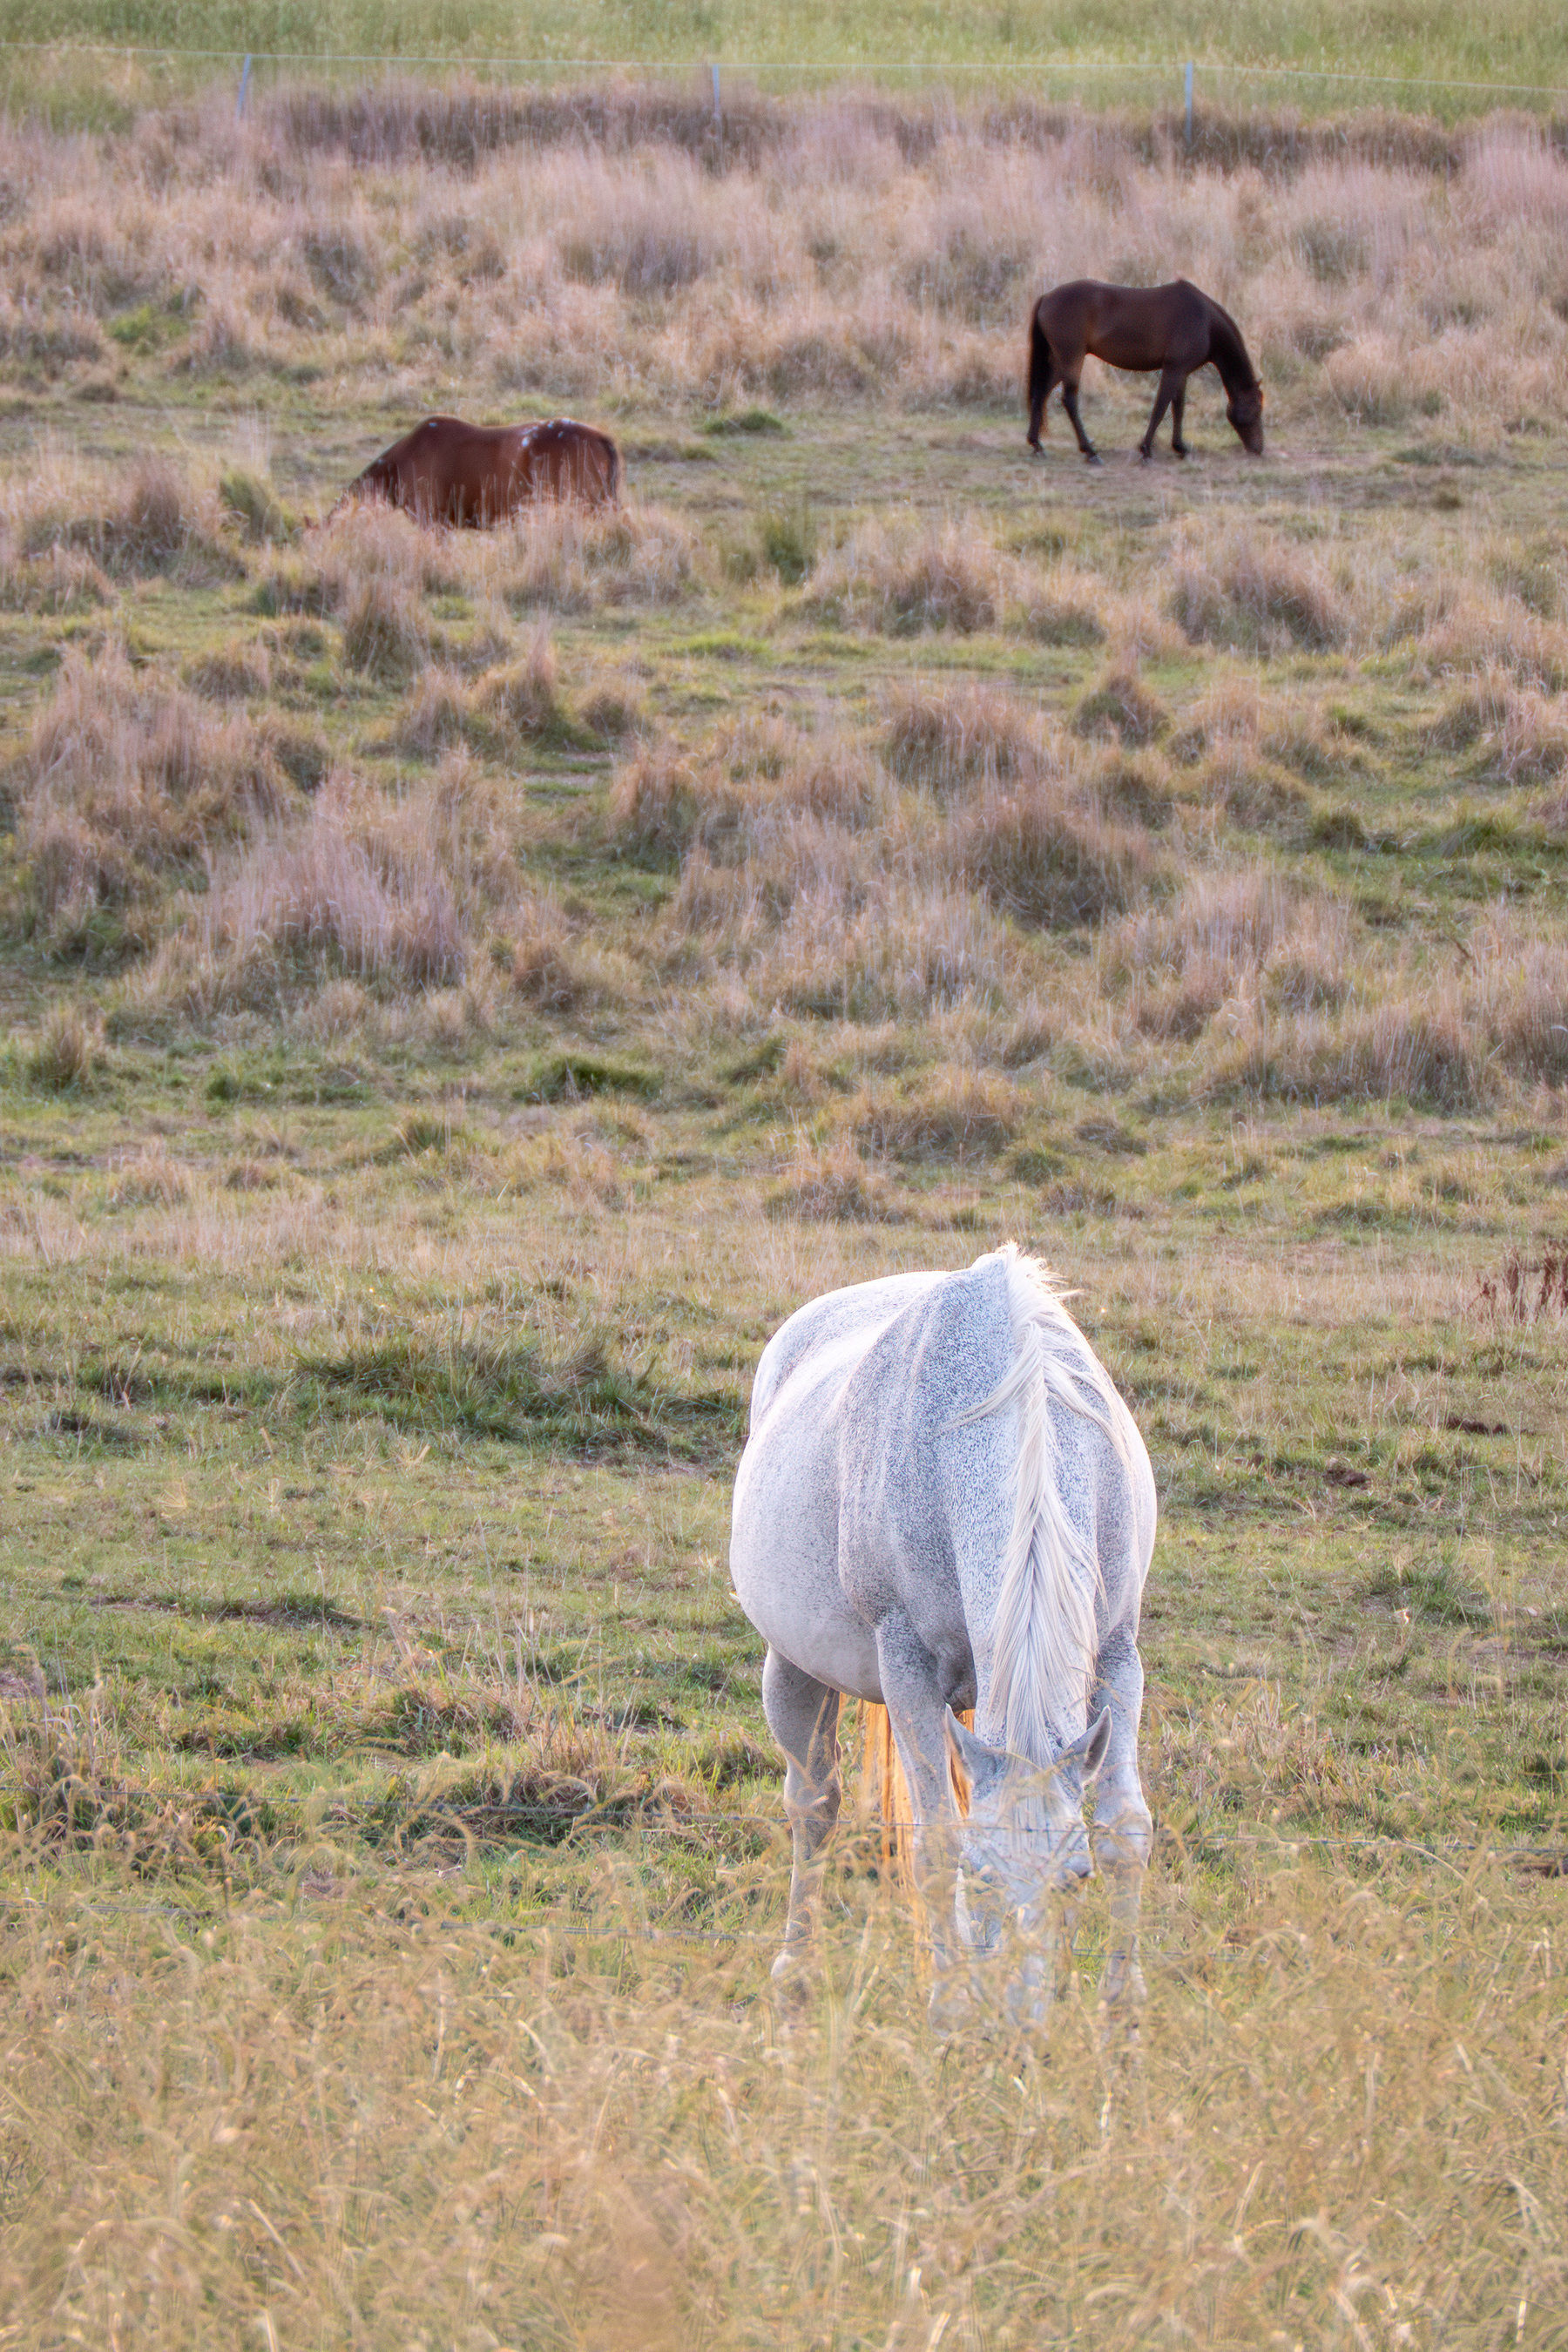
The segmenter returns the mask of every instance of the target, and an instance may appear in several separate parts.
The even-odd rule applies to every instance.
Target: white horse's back
[[[907,1307],[944,1278],[941,1274],[921,1273],[886,1277],[826,1293],[795,1311],[766,1345],[755,1375],[750,1410],[751,1429],[753,1434],[795,1378],[804,1373],[816,1391],[831,1384],[834,1367],[843,1365],[845,1378],[879,1335]]]

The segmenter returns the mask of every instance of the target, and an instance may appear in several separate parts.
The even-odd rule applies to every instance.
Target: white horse
[[[733,1505],[731,1569],[740,1603],[766,1642],[763,1707],[787,1759],[784,1798],[795,1849],[787,1930],[773,1974],[785,1974],[810,1935],[826,1839],[842,1801],[837,1728],[841,1694],[885,1704],[912,1800],[912,1857],[940,1969],[953,1959],[949,1910],[962,1947],[993,1949],[1011,1913],[1023,1935],[1023,1966],[1008,1997],[1015,2013],[1039,2017],[1048,1994],[1051,1897],[1074,1891],[1098,1860],[1110,1882],[1112,1937],[1102,1991],[1109,2000],[1142,1998],[1136,1939],[1142,1881],[1152,1834],[1136,1762],[1143,1678],[1135,1636],[1155,1531],[1156,1496],[1147,1452],[1121,1396],[1063,1306],[1047,1267],[1008,1244],[962,1272],[899,1276],[831,1292],[795,1312],[768,1343],[758,1368]],[[950,1748],[970,1784],[969,1815],[960,1825],[949,1772]],[[1081,1807],[1095,1785],[1093,1856]],[[973,1706],[973,1733],[954,1717]]]

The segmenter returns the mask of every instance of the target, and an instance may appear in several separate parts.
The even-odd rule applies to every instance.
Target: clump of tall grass
[[[1529,688],[1520,688],[1507,670],[1487,669],[1451,690],[1423,730],[1425,740],[1436,750],[1469,753],[1471,770],[1479,779],[1511,786],[1549,785],[1568,771],[1568,695],[1549,696]]]
[[[63,1001],[52,1007],[44,1019],[29,1059],[30,1072],[37,1085],[52,1094],[80,1090],[88,1084],[100,1057],[102,1035],[101,1022],[94,1013]]]
[[[858,832],[889,815],[886,780],[860,745],[831,725],[808,732],[781,721],[747,719],[721,730],[704,748],[683,756],[668,739],[638,746],[617,772],[611,800],[611,823],[617,838],[635,848],[668,856],[700,845],[705,857],[732,865],[754,856],[767,861],[770,883],[789,897],[796,884],[786,871],[793,858],[808,869],[819,866],[824,845],[836,832]]]
[[[772,1218],[794,1217],[812,1223],[880,1223],[895,1221],[900,1213],[885,1172],[866,1160],[853,1141],[844,1138],[826,1149],[800,1148],[778,1183],[765,1195],[764,1211]]]
[[[1400,634],[1411,637],[1412,667],[1417,676],[1434,681],[1472,677],[1480,681],[1479,691],[1495,698],[1500,680],[1509,677],[1522,693],[1541,700],[1568,692],[1568,625],[1541,617],[1515,594],[1468,582],[1435,601],[1429,612],[1414,616],[1418,625]]]
[[[192,1173],[185,1164],[170,1157],[163,1138],[151,1139],[133,1159],[127,1157],[121,1165],[110,1192],[110,1205],[121,1208],[148,1205],[168,1206],[188,1199],[192,1191]]]
[[[511,918],[510,985],[522,1001],[543,1013],[564,1013],[575,1007],[588,992],[590,982],[565,921],[554,901],[535,894],[520,902]]]
[[[831,875],[798,891],[781,923],[754,952],[745,970],[752,997],[816,1017],[870,1022],[919,1019],[939,1009],[1003,993],[1010,960],[1006,931],[986,902],[948,880],[917,881],[868,875],[853,888]]]
[[[90,612],[113,604],[114,589],[98,562],[87,551],[52,545],[40,553],[22,552],[9,534],[0,534],[0,610],[39,614],[57,617]]]
[[[1350,921],[1338,902],[1301,892],[1267,868],[1258,867],[1219,876],[1193,877],[1170,902],[1141,911],[1107,933],[1100,954],[1107,982],[1127,986],[1132,1017],[1142,1034],[1184,1042],[1197,1037],[1224,1004],[1268,986],[1280,1003],[1293,1011],[1340,1004],[1346,992],[1352,944]]]
[[[266,732],[241,717],[220,719],[160,672],[136,672],[116,641],[93,661],[68,654],[53,697],[35,720],[22,768],[17,828],[31,900],[43,938],[58,950],[90,943],[100,915],[132,926],[124,936],[144,935],[168,877],[193,871],[208,852],[282,817],[295,803],[295,791],[272,752]]]
[[[547,621],[536,626],[521,656],[510,664],[488,671],[475,688],[475,707],[504,737],[538,739],[560,730],[564,718],[559,696],[557,660]]]
[[[183,681],[210,699],[240,701],[268,697],[272,690],[274,675],[270,649],[265,642],[254,637],[247,640],[237,639],[188,658],[182,669]]]
[[[1313,651],[1331,651],[1347,641],[1353,623],[1349,597],[1322,562],[1278,537],[1247,526],[1237,526],[1220,541],[1189,528],[1179,535],[1173,557],[1172,613],[1189,639],[1266,654],[1300,647]]]
[[[617,837],[636,851],[667,857],[684,849],[691,838],[700,805],[696,775],[692,764],[667,737],[639,746],[616,772],[611,798],[611,824]]]
[[[846,1876],[786,2034],[766,2020],[766,1952],[749,1938],[782,1903],[782,1858],[749,1864],[713,1940],[659,1941],[619,1874],[564,1939],[526,1921],[465,1917],[438,1868],[470,1838],[516,1838],[518,1821],[567,1823],[586,1801],[700,1832],[704,1807],[635,1780],[618,1731],[510,1678],[468,1717],[426,1669],[382,1699],[380,1738],[404,1758],[396,1875],[304,1825],[260,1848],[269,1900],[234,1903],[198,1933],[145,1915],[145,1894],[105,1855],[96,1868],[121,1899],[116,1967],[85,2000],[61,1968],[62,1937],[88,1934],[108,1897],[58,1891],[48,1921],[13,1929],[10,2084],[32,2158],[7,2211],[6,2296],[23,2341],[68,2320],[86,2338],[172,2346],[207,2327],[227,2343],[268,2331],[284,2294],[328,2310],[348,2291],[371,2338],[458,2343],[502,2314],[509,2342],[564,2338],[662,2352],[710,2336],[1037,2344],[1162,2326],[1235,2343],[1267,2343],[1286,2299],[1295,2342],[1411,2330],[1475,2345],[1551,2318],[1559,2272],[1548,2218],[1568,2202],[1568,2160],[1555,2120],[1562,2019],[1544,1955],[1556,1891],[1484,1859],[1455,1891],[1439,1936],[1393,1867],[1348,1886],[1309,1861],[1261,1860],[1241,1889],[1151,1885],[1150,2004],[1136,2064],[1123,2062],[1096,2015],[1089,1969],[1073,1968],[1046,2037],[1012,2027],[981,1969],[967,2042],[986,2062],[955,2070],[951,2040],[928,2031],[908,1911],[866,1874]],[[26,1786],[80,1843],[113,1807],[117,1768],[107,1734],[42,1738]],[[147,2127],[151,2102],[180,2152],[191,2239],[150,2265],[147,2239],[169,2227],[167,2152]],[[331,1998],[299,2000],[300,1954],[330,1956]],[[1322,1759],[1300,1732],[1269,1769],[1317,1777]],[[67,2198],[48,2193],[89,2129],[95,2153]],[[353,2196],[395,2225],[348,2240]],[[430,1742],[490,1745],[486,1759],[429,1757]],[[825,2210],[854,2258],[824,2264]],[[1072,2151],[1042,2189],[1042,2144]]]
[[[1500,910],[1477,929],[1472,943],[1468,1012],[1505,1066],[1516,1078],[1559,1087],[1568,1078],[1568,945],[1521,917]]]
[[[124,1761],[103,1686],[97,1683],[80,1697],[50,1692],[41,1670],[32,1666],[25,1675],[7,1674],[0,1702],[0,1754],[6,1765],[5,1792],[0,1797],[0,1835],[8,1832],[16,1851],[37,1856],[45,1851],[101,1843],[103,1829],[124,1822],[126,1793]]]
[[[990,1157],[1014,1140],[1023,1122],[1025,1106],[1017,1087],[1001,1074],[959,1066],[936,1072],[905,1091],[875,1086],[847,1105],[843,1114],[856,1136],[875,1153],[923,1161],[932,1157],[970,1159]]]
[[[49,558],[59,572],[68,551],[90,562],[99,576],[120,577],[174,572],[190,586],[232,577],[242,568],[224,534],[222,508],[213,492],[195,488],[185,472],[166,457],[151,453],[136,460],[123,478],[74,477],[47,464],[31,481],[13,488],[6,501],[6,520],[28,559]],[[85,583],[95,576],[83,568],[79,595],[90,602]]]
[[[405,633],[424,634],[423,597],[461,593],[466,582],[464,564],[483,564],[489,551],[468,551],[450,535],[425,529],[405,513],[378,501],[352,501],[334,513],[300,551],[276,553],[261,574],[253,600],[257,609],[269,616],[287,614],[349,618],[363,609],[358,627],[374,654],[377,627],[387,625],[395,643]]]
[[[474,721],[473,697],[467,681],[447,667],[432,666],[417,677],[405,697],[396,725],[395,740],[401,751],[430,759],[465,740]]]
[[[319,793],[302,823],[262,835],[238,854],[213,862],[205,895],[185,901],[179,919],[147,966],[127,984],[133,1003],[201,1021],[225,1010],[267,1011],[327,981],[343,977],[383,990],[449,987],[463,981],[474,958],[476,936],[493,908],[516,892],[517,870],[497,831],[497,812],[479,772],[460,750],[423,786],[392,796],[342,776]]]
[[[898,635],[913,635],[930,630],[966,635],[998,627],[1006,606],[1008,584],[1003,562],[994,551],[953,520],[902,530],[874,519],[858,524],[842,543],[821,553],[800,592],[804,608],[842,626],[879,630]]]
[[[1299,814],[1308,798],[1293,769],[1324,778],[1338,772],[1342,763],[1319,716],[1264,697],[1253,681],[1230,676],[1220,679],[1190,708],[1167,746],[1173,759],[1192,770],[1191,788],[1205,803],[1221,809],[1238,824],[1254,828]]]
[[[420,607],[405,585],[385,573],[373,573],[361,582],[347,602],[343,614],[342,642],[344,658],[351,668],[387,683],[402,683],[424,665],[429,655],[429,633]]]
[[[1015,785],[988,786],[956,812],[948,827],[945,845],[955,869],[998,907],[1034,927],[1062,928],[1099,921],[1132,906],[1149,891],[1160,867],[1153,845],[1143,828],[1110,819],[1092,800],[1058,779],[1040,777]]]
[[[1132,748],[1143,748],[1154,742],[1169,723],[1169,712],[1142,677],[1135,664],[1122,660],[1110,663],[1096,684],[1079,698],[1073,714],[1073,726],[1079,733],[1092,736],[1111,734]]]
[[[521,512],[499,544],[495,559],[497,584],[504,601],[519,613],[540,609],[572,614],[623,604],[659,606],[680,601],[710,578],[713,560],[698,533],[681,519],[657,506],[629,502],[617,509],[591,510],[565,502],[542,504]]]
[[[944,798],[979,783],[1059,772],[1069,756],[1049,719],[1012,695],[982,683],[921,680],[896,687],[887,698],[881,742],[889,765],[900,779],[926,787]]]
[[[766,272],[775,233],[754,210],[727,202],[726,191],[686,157],[656,147],[638,167],[612,157],[586,161],[576,175],[571,217],[557,232],[556,253],[564,274],[594,285],[608,281],[630,296],[670,295],[731,263]]]

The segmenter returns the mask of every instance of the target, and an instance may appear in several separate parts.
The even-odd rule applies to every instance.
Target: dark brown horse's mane
[[[1237,322],[1218,301],[1195,288],[1192,289],[1205,305],[1211,317],[1211,358],[1229,395],[1256,391],[1261,404],[1262,387]],[[1177,280],[1184,285],[1191,281]]]

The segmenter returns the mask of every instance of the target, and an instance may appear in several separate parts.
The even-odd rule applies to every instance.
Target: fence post
[[[1185,111],[1185,132],[1186,143],[1190,149],[1193,138],[1194,90],[1194,66],[1190,59],[1185,65],[1184,84]]]
[[[252,63],[251,56],[247,53],[244,58],[237,100],[237,119],[242,117],[244,113]]]

